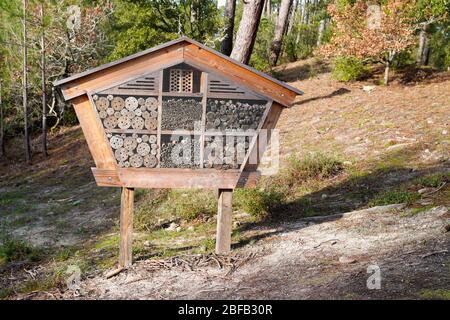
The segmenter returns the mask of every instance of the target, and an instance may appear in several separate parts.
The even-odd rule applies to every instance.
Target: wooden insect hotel
[[[302,92],[186,37],[178,39],[56,82],[66,100],[72,102],[96,166],[92,171],[98,186],[122,187],[120,222],[120,243],[119,266],[126,267],[132,263],[132,236],[134,188],[206,188],[218,190],[218,205],[216,253],[226,253],[230,251],[232,222],[232,192],[234,188],[255,186],[259,177],[257,166],[264,150],[258,146],[258,134],[263,129],[273,129],[283,108],[291,106],[296,96]]]

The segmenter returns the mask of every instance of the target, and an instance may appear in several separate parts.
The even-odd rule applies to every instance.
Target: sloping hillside
[[[105,279],[103,273],[113,267],[117,258],[118,190],[96,187],[89,169],[93,164],[79,128],[65,129],[51,137],[49,159],[37,155],[32,166],[15,161],[14,157],[0,166],[0,217],[3,242],[0,252],[0,291],[2,297],[31,299],[76,298],[403,298],[449,298],[450,280],[449,228],[450,184],[450,74],[424,71],[412,77],[407,73],[398,74],[390,87],[375,85],[376,79],[346,85],[331,79],[326,65],[310,60],[282,66],[276,70],[281,78],[306,92],[292,108],[284,111],[278,124],[281,140],[282,166],[288,169],[292,155],[302,158],[320,153],[340,160],[340,169],[331,175],[292,184],[289,196],[271,215],[253,217],[239,207],[234,216],[233,253],[232,257],[218,257],[212,254],[215,221],[211,214],[199,214],[195,219],[177,218],[171,213],[195,208],[174,205],[184,199],[213,198],[212,194],[185,192],[139,191],[137,195],[136,265],[112,279]],[[83,278],[78,291],[68,290],[66,283],[68,266],[80,266]],[[366,285],[368,265],[380,266],[382,279],[380,290],[368,290]],[[177,233],[170,223],[180,227]]]

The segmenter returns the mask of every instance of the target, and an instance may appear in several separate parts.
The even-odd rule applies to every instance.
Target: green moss
[[[411,215],[415,215],[429,210],[433,208],[434,207],[436,207],[433,205],[427,205],[427,206],[412,208],[410,213]]]
[[[435,299],[450,300],[450,290],[448,289],[425,289],[420,292],[420,296],[425,299]]]
[[[416,201],[420,198],[420,194],[401,190],[394,190],[390,191],[386,191],[378,194],[369,202],[369,206],[377,206],[393,204],[398,204],[403,203],[410,204]]]
[[[442,185],[442,183],[447,182],[450,180],[450,173],[433,173],[435,174],[431,174],[418,178],[415,182],[415,183],[423,187],[437,188],[438,187]]]
[[[99,250],[115,248],[118,248],[119,244],[119,236],[118,234],[116,235],[111,235],[106,237],[102,240],[95,244],[95,249]]]

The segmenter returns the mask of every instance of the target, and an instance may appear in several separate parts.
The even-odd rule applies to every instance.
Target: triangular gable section
[[[153,72],[157,69],[166,68],[170,64],[187,63],[210,74],[214,74],[226,79],[233,85],[243,86],[250,89],[255,93],[261,94],[279,103],[283,106],[288,107],[293,103],[295,96],[302,93],[301,91],[228,57],[189,38],[183,37],[157,47],[146,50],[136,54],[55,82],[55,85],[60,86],[66,100],[71,100],[84,94],[89,91],[98,91],[115,83],[128,81],[132,78],[141,77],[145,73]]]
[[[193,87],[192,94],[200,93],[200,78],[201,72],[206,72],[187,63],[168,64],[165,68],[158,70],[135,77],[123,82],[114,84],[114,85],[91,92],[91,94],[99,93],[108,94],[146,96],[151,95],[158,95],[160,84],[165,94],[170,95],[170,82],[168,73],[173,69],[194,70],[193,77]],[[255,92],[241,85],[235,83],[223,77],[213,74],[209,74],[208,79],[208,85],[207,94],[208,98],[226,99],[271,100],[270,98]],[[163,83],[161,85],[159,72],[164,69]]]

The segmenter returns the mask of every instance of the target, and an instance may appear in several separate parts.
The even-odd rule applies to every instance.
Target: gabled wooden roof
[[[55,82],[54,85],[61,87],[65,100],[71,100],[92,91],[116,84],[122,83],[141,75],[183,62],[208,72],[218,74],[254,91],[270,98],[284,106],[289,107],[293,102],[296,96],[303,92],[253,68],[243,64],[200,43],[184,36],[177,39],[126,57]]]

